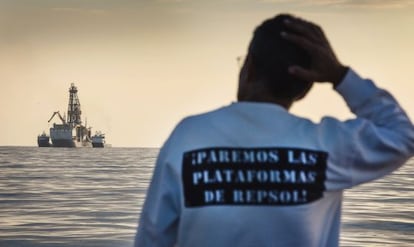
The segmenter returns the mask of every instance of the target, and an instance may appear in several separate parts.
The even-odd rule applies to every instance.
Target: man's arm
[[[146,196],[142,211],[140,217],[139,225],[135,239],[134,247],[149,246],[173,246],[176,242],[178,226],[180,205],[178,193],[180,189],[178,182],[179,177],[174,172],[172,168],[166,161],[168,153],[168,139],[166,144],[162,147],[158,156],[152,178]]]
[[[414,155],[414,128],[407,115],[391,94],[375,86],[372,81],[362,78],[350,68],[343,81],[336,87],[336,91],[343,97],[350,109],[357,117],[344,122],[328,117],[323,118],[319,126],[319,141],[325,150],[329,150],[329,157],[330,165],[327,174],[327,189],[331,190],[348,188],[352,186],[379,178],[390,173],[405,163],[408,159]]]
[[[327,82],[332,83],[337,92],[341,95],[357,118],[343,122],[327,117],[322,120],[320,124],[317,138],[322,147],[329,151],[331,165],[327,172],[327,189],[342,189],[378,178],[391,172],[405,163],[407,159],[414,155],[414,128],[407,115],[398,103],[387,91],[377,88],[372,81],[363,79],[352,70],[341,64],[335,55],[321,28],[315,24],[296,18],[292,18],[285,21],[287,30],[281,34],[285,38],[303,48],[310,54],[312,61],[310,69],[305,69],[298,66],[291,66],[288,71],[293,75],[306,81]]]

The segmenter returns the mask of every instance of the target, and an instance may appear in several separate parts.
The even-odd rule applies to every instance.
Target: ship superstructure
[[[67,117],[61,115],[59,111],[54,112],[48,122],[50,123],[56,115],[57,115],[62,123],[53,123],[53,127],[50,128],[50,132],[51,146],[56,147],[92,147],[91,131],[91,127],[88,127],[82,123],[81,114],[81,105],[77,94],[78,90],[76,86],[72,83],[69,89],[69,101],[68,106]],[[38,143],[39,141],[40,135],[38,138]],[[43,134],[43,139],[45,139]]]

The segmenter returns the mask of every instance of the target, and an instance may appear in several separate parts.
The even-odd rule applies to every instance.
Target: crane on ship
[[[48,124],[57,114],[58,116],[64,125],[65,123],[66,125],[66,121],[64,117],[62,117],[59,111],[55,111],[57,112],[54,112],[50,119],[48,120]]]

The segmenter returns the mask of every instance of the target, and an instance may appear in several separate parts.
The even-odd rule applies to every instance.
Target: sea
[[[141,210],[154,166],[155,160],[159,150],[155,148],[50,148],[26,147],[10,147],[2,146],[0,150],[0,247],[132,247]],[[356,187],[345,192],[342,219],[341,246],[414,246],[414,158],[396,172],[380,180]]]

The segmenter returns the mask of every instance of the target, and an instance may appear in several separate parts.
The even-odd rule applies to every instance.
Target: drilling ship
[[[69,89],[69,102],[68,106],[67,117],[61,115],[59,111],[54,112],[50,119],[48,120],[49,124],[55,116],[58,116],[61,122],[61,124],[53,123],[53,127],[50,128],[50,136],[46,134],[44,133],[38,136],[38,147],[90,147],[94,146],[98,147],[103,147],[103,145],[95,145],[92,139],[97,139],[92,137],[91,136],[91,127],[82,124],[81,115],[81,107],[79,99],[77,93],[78,91],[76,86],[72,83]],[[50,138],[51,142],[49,142],[49,136]]]

